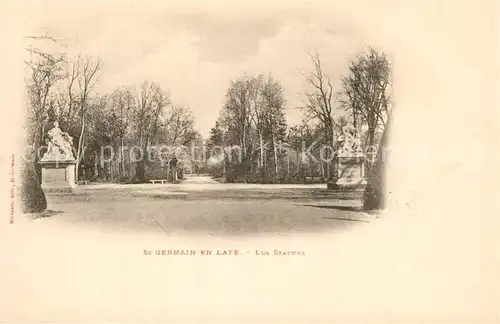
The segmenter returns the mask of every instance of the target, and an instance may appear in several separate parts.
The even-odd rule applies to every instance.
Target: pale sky
[[[242,2],[216,1],[208,2],[194,1],[182,4],[151,2],[125,4],[101,1],[93,4],[55,5],[25,4],[23,9],[34,33],[46,30],[53,34],[66,37],[69,52],[98,56],[103,62],[103,77],[97,89],[101,94],[121,85],[139,84],[144,79],[158,82],[171,92],[173,103],[185,105],[193,111],[196,119],[195,127],[206,137],[213,126],[224,101],[225,92],[232,80],[244,74],[270,73],[283,84],[288,108],[294,108],[302,104],[307,87],[302,74],[311,68],[309,54],[318,49],[326,71],[336,84],[346,69],[347,60],[369,45],[378,46],[376,42],[368,40],[363,30],[370,26],[361,26],[350,19],[349,8],[355,5],[339,1],[335,6],[319,0],[313,3],[304,1],[275,2]],[[300,110],[289,109],[287,113],[289,124],[299,123],[301,116]]]

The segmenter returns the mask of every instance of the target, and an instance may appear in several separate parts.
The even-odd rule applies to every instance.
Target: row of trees
[[[103,94],[97,93],[95,89],[102,76],[102,63],[97,59],[87,56],[69,57],[63,50],[58,53],[40,50],[32,46],[28,49],[29,59],[25,62],[28,69],[26,81],[27,97],[27,144],[35,155],[34,162],[43,154],[46,143],[46,133],[54,121],[59,121],[60,127],[74,138],[74,154],[77,160],[77,177],[93,180],[97,179],[144,182],[148,176],[167,177],[172,162],[180,157],[172,151],[164,152],[162,158],[150,163],[139,155],[143,155],[157,144],[176,146],[188,145],[192,141],[201,141],[200,136],[194,129],[194,117],[189,109],[181,105],[173,104],[168,90],[162,88],[159,84],[147,80],[138,85],[121,86],[108,93]],[[50,37],[31,37],[35,43],[54,43],[59,45],[58,40]],[[136,148],[130,151],[125,148]],[[180,161],[187,164],[191,161]]]
[[[287,107],[282,85],[270,75],[244,76],[232,81],[226,95],[226,101],[220,112],[220,116],[211,131],[208,146],[219,146],[230,148],[218,153],[211,165],[211,169],[214,174],[225,177],[230,182],[296,182],[317,177],[319,181],[324,181],[335,177],[335,152],[337,148],[336,137],[341,134],[343,125],[352,124],[362,136],[363,147],[377,147],[384,131],[391,105],[391,73],[389,61],[386,55],[371,48],[349,62],[348,72],[340,79],[341,89],[334,89],[333,83],[323,66],[318,53],[311,56],[312,71],[304,76],[309,88],[304,97],[305,104],[300,108],[303,113],[303,120],[299,125],[287,126],[285,110],[297,107]],[[239,159],[233,156],[235,148],[239,153]]]
[[[337,82],[333,82],[323,65],[318,53],[311,55],[312,70],[303,76],[309,88],[304,97],[304,105],[300,107],[289,107],[285,98],[283,85],[271,75],[244,75],[231,82],[217,120],[206,142],[194,129],[194,117],[188,108],[172,103],[170,92],[154,82],[146,80],[139,84],[119,87],[108,93],[100,94],[95,87],[102,78],[102,63],[96,58],[80,55],[69,57],[59,41],[50,37],[31,37],[32,44],[53,44],[57,50],[45,51],[32,46],[28,48],[26,88],[28,97],[27,142],[34,152],[43,152],[46,141],[46,133],[56,119],[62,128],[74,138],[74,154],[77,160],[77,177],[92,180],[145,182],[148,178],[166,178],[171,172],[171,167],[180,162],[181,169],[202,172],[208,169],[216,176],[224,177],[231,182],[300,182],[310,180],[324,181],[335,177],[335,158],[336,140],[344,125],[351,124],[362,134],[363,147],[377,147],[385,128],[391,107],[391,74],[389,61],[386,55],[371,48],[349,61],[347,73]],[[208,149],[206,156],[193,155],[189,150],[159,152],[155,149],[159,145],[185,148],[194,145]],[[297,108],[303,112],[302,122],[297,125],[287,125],[286,110]],[[144,153],[152,151],[162,158],[150,162],[143,158]],[[339,83],[341,88],[333,87]]]
[[[215,146],[236,148],[239,152],[237,163],[228,164],[230,155],[234,152],[225,150],[221,152],[224,156],[220,160],[226,162],[218,166],[218,172],[229,173],[229,177],[236,177],[231,181],[238,181],[240,176],[256,175],[278,179],[280,175],[280,163],[283,153],[279,146],[285,140],[287,128],[284,109],[285,103],[282,85],[270,76],[259,75],[251,77],[245,76],[231,83],[226,95],[226,102],[216,123],[216,127],[212,129],[208,143],[209,148]]]

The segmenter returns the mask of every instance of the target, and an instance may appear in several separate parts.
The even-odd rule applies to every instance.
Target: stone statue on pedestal
[[[76,161],[72,149],[73,138],[67,133],[61,130],[57,121],[55,121],[52,129],[48,131],[47,146],[47,150],[41,159],[39,163],[42,167],[42,188],[46,191],[71,192],[76,185],[75,182],[75,169]]]
[[[338,139],[340,146],[338,153],[338,164],[337,168],[338,172],[338,179],[336,183],[337,188],[343,190],[362,190],[366,184],[365,178],[365,156],[363,152],[360,136],[354,127],[349,125],[345,125],[342,130],[343,134]]]

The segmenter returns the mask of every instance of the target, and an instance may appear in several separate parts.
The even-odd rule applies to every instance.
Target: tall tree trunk
[[[374,143],[375,127],[374,125],[369,131],[368,146],[372,146]]]
[[[259,137],[260,151],[259,168],[262,168],[264,165],[264,146],[263,137],[261,132],[259,132]],[[260,169],[259,171],[261,171]]]
[[[356,110],[353,106],[352,112],[353,110],[353,126],[357,131],[357,119]]]
[[[243,155],[246,159],[246,152],[247,154],[246,147],[246,124],[244,121],[243,126],[243,132],[242,143],[243,153],[244,153]]]
[[[170,175],[170,165],[171,159],[168,159],[167,164],[167,168],[166,179],[168,182]]]
[[[136,177],[137,181],[141,182],[141,183],[145,182],[145,167],[143,159],[141,159],[138,163],[137,161],[136,170]]]
[[[96,152],[94,155],[95,159],[94,160],[94,178],[97,178],[99,174],[98,173],[98,156]]]
[[[42,169],[39,163],[38,162],[40,158],[39,154],[38,153],[40,149],[42,144],[39,143],[38,138],[38,133],[37,128],[38,130],[38,125],[37,125],[34,133],[34,137],[32,145],[34,152],[34,164],[33,166],[35,170],[37,182],[38,180],[40,185],[41,184],[42,174]],[[43,133],[42,135],[42,141],[43,139]]]
[[[85,113],[82,108],[82,122],[79,140],[78,143],[78,147],[76,161],[75,180],[78,180],[78,174],[80,163],[81,154],[82,150],[83,141],[83,137],[85,126]]]
[[[114,177],[114,165],[113,161],[110,161],[109,164],[109,180],[112,181],[113,181]]]
[[[45,127],[45,123],[42,122],[41,132],[40,136],[41,134],[40,141],[40,145],[43,145],[44,143],[44,139]]]
[[[289,179],[290,175],[290,154],[288,149],[287,154],[287,176]]]
[[[278,180],[279,176],[278,161],[277,156],[277,152],[275,140],[275,135],[273,134],[272,138],[273,144],[274,162],[275,180]]]
[[[121,171],[120,176],[126,177],[125,170],[125,166],[124,151],[123,153],[124,147],[124,139],[122,135],[121,138],[121,142],[120,153]]]

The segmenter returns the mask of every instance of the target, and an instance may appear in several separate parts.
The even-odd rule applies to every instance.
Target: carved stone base
[[[75,179],[75,170],[76,160],[64,160],[62,161],[40,161],[39,163],[42,167],[42,183],[41,185],[44,192],[73,192],[73,190],[76,186]]]
[[[338,190],[347,191],[360,191],[362,192],[366,186],[367,182],[363,179],[362,179],[358,181],[337,181],[336,185],[336,189]]]
[[[341,190],[363,190],[366,185],[365,174],[364,176],[365,170],[365,157],[362,155],[340,155],[338,162],[338,179],[336,183],[336,189]]]

